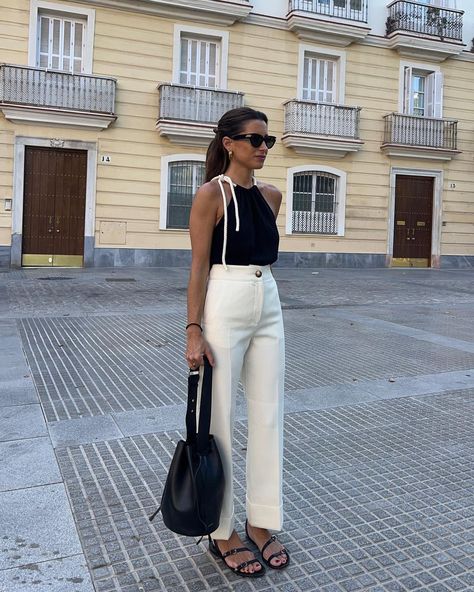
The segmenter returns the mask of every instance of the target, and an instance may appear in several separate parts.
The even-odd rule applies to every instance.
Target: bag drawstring
[[[235,193],[234,184],[231,178],[223,174],[213,177],[212,181],[216,179],[220,187],[223,200],[224,212],[224,231],[222,255],[222,264],[227,271],[227,266],[225,261],[227,242],[227,230],[228,224],[227,203],[227,199],[224,187],[223,182],[227,182],[230,187],[235,210],[236,222],[235,231],[239,233],[240,227],[240,222],[237,198]]]

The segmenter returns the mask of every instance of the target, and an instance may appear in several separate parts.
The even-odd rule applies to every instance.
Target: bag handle
[[[204,357],[204,367],[202,375],[202,380],[201,397],[199,411],[199,426],[196,430],[196,420],[197,398],[199,379],[199,370],[190,370],[188,381],[188,396],[186,416],[186,420],[187,442],[196,442],[196,445],[198,453],[203,453],[208,449],[211,414],[212,392],[212,368],[207,358],[208,357]]]

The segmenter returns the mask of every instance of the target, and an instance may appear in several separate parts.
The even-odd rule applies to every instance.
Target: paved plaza
[[[0,269],[0,592],[175,592],[226,591],[337,592],[474,591],[474,270],[392,269],[275,269],[284,311],[287,356],[284,485],[285,527],[281,539],[292,554],[289,568],[254,581],[237,577],[207,552],[207,545],[166,531],[160,516],[151,524],[147,518],[158,505],[174,445],[183,435],[186,389],[186,364],[183,358],[187,269]],[[235,438],[236,511],[239,531],[243,535],[246,431],[244,393],[238,392]]]

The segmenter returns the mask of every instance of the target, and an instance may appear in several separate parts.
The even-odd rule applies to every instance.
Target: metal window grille
[[[203,162],[191,161],[177,161],[169,164],[167,212],[167,228],[185,229],[189,227],[189,218],[193,197],[197,190],[204,180],[205,170],[205,166]]]
[[[337,201],[338,176],[323,172],[303,172],[294,174],[293,181],[293,200],[292,223],[292,231],[296,233],[337,234],[338,199]]]

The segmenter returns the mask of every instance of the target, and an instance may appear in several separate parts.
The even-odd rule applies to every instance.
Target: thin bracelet
[[[185,329],[187,332],[187,329],[191,326],[198,326],[200,329],[202,333],[203,330],[200,324],[198,323],[192,322],[188,324],[187,324]]]

